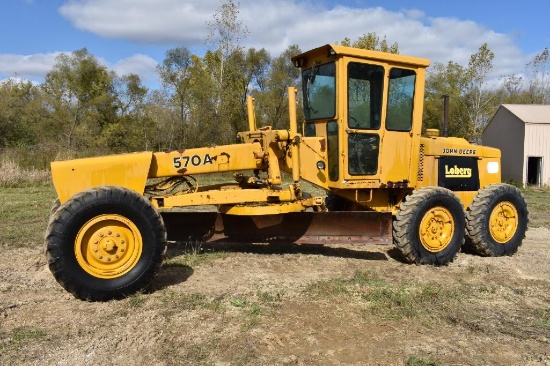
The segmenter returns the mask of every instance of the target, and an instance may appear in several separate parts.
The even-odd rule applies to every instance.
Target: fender
[[[55,161],[51,163],[52,178],[54,186],[61,204],[77,193],[92,187],[110,185],[119,186],[131,189],[141,194],[144,193],[145,187],[153,156],[153,152],[141,152],[135,153],[78,159],[63,161]]]

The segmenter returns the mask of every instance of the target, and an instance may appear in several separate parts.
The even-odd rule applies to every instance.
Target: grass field
[[[530,211],[530,229],[526,242],[516,256],[503,258],[484,258],[462,253],[451,265],[442,267],[413,266],[402,263],[388,246],[358,248],[287,245],[276,247],[265,245],[197,245],[174,244],[169,248],[168,257],[150,291],[137,294],[123,300],[104,303],[87,303],[75,299],[54,282],[42,255],[43,236],[55,193],[50,183],[0,187],[0,248],[4,254],[0,260],[0,364],[133,364],[324,365],[342,364],[461,365],[550,365],[550,280],[548,238],[550,223],[550,190],[523,189]]]

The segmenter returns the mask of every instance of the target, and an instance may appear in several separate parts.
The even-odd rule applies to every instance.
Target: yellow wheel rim
[[[517,230],[519,223],[517,208],[510,202],[504,201],[497,204],[491,213],[489,220],[489,229],[491,237],[499,244],[505,244],[513,237]]]
[[[81,268],[94,277],[105,279],[113,279],[121,276],[129,272],[138,262],[141,255],[143,246],[141,234],[133,222],[122,216],[113,214],[97,216],[89,221],[82,227],[77,235],[74,248],[77,261]]]
[[[419,233],[421,244],[427,251],[435,253],[443,251],[451,242],[453,236],[455,223],[452,215],[450,211],[443,207],[434,207],[426,212],[420,224],[420,231]]]

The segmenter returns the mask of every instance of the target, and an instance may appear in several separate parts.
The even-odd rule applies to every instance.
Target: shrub
[[[50,173],[46,170],[40,170],[32,168],[28,169],[21,168],[18,164],[11,160],[5,159],[0,160],[0,187],[12,187],[26,185],[41,185],[50,182]]]

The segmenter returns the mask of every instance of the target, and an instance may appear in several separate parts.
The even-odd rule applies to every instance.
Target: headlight
[[[499,172],[499,163],[497,162],[488,162],[487,166],[487,170],[489,174],[495,174]]]

